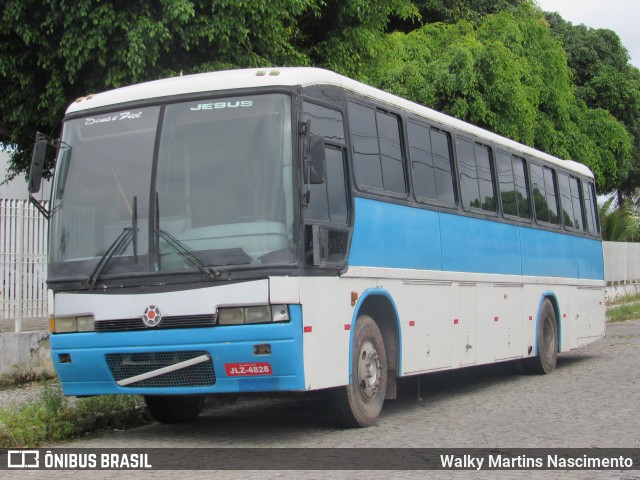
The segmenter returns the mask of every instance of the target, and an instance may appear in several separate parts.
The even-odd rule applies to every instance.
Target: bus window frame
[[[485,140],[480,137],[476,138],[468,136],[466,133],[456,132],[455,139],[455,146],[454,148],[456,156],[455,161],[456,165],[457,181],[460,198],[459,203],[461,211],[483,217],[488,217],[492,219],[502,218],[501,213],[501,203],[498,197],[498,189],[496,179],[496,170],[494,149],[494,145],[488,142],[484,143],[477,140]],[[475,147],[477,145],[487,148],[489,153],[489,162],[491,170],[493,196],[496,207],[495,211],[483,210],[485,209],[467,206],[464,201],[460,178],[460,168],[458,150],[458,138],[471,143]],[[477,161],[476,163],[476,175],[477,173]]]
[[[556,215],[558,216],[558,224],[539,219],[535,207],[535,202],[533,190],[533,182],[530,180],[530,193],[533,217],[536,225],[547,228],[554,231],[561,230],[565,230],[559,209],[560,208],[559,201],[559,192],[557,180],[557,168],[555,167],[540,161],[534,158],[533,161],[528,162],[529,167],[528,172],[529,178],[532,179],[531,166],[535,165],[541,168],[544,176],[544,168],[551,169],[555,192]],[[545,184],[545,202],[546,200],[546,182]]]
[[[381,197],[404,201],[409,201],[413,199],[412,184],[412,180],[407,163],[408,157],[406,141],[407,132],[406,127],[406,116],[399,111],[390,109],[381,104],[374,103],[353,95],[347,95],[345,100],[346,106],[346,133],[349,140],[349,163],[351,166],[355,191],[373,195],[375,197]],[[373,110],[375,115],[379,112],[389,115],[395,116],[398,120],[400,145],[405,186],[405,193],[392,192],[393,191],[360,184],[357,179],[356,168],[354,157],[355,153],[352,138],[352,123],[349,108],[350,102]],[[379,158],[381,157],[378,131],[376,119],[376,131],[379,150],[378,154]]]

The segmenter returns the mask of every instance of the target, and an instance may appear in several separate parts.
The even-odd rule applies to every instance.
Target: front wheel
[[[330,398],[336,418],[341,425],[348,427],[366,427],[372,425],[378,418],[382,408],[385,396],[387,383],[387,363],[383,339],[378,327],[372,318],[366,315],[357,318],[353,341],[351,373],[351,381],[349,385],[331,390]]]
[[[205,397],[203,396],[145,396],[144,398],[147,406],[153,418],[162,423],[168,424],[185,422],[197,418],[201,411]]]
[[[538,354],[536,357],[525,360],[524,365],[526,370],[531,373],[538,374],[547,374],[552,372],[555,368],[557,360],[558,346],[558,333],[556,315],[554,307],[549,299],[545,299],[542,304],[539,321],[537,334]]]

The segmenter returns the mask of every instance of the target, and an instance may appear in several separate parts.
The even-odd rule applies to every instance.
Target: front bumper
[[[53,363],[60,379],[64,394],[78,396],[107,394],[172,395],[257,392],[305,391],[302,334],[302,313],[300,305],[290,305],[290,322],[215,327],[115,332],[52,334],[50,340]],[[129,359],[150,358],[174,358],[177,352],[188,356],[209,355],[215,378],[206,382],[192,380],[190,375],[173,385],[166,375],[163,382],[144,381],[126,385],[119,385],[107,358],[119,357]],[[255,354],[255,345],[270,345],[270,354]],[[155,366],[146,366],[141,362],[134,368],[154,370]],[[167,375],[181,376],[178,370]]]

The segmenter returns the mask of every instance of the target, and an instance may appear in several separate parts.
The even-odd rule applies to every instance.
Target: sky
[[[592,28],[605,28],[615,31],[621,39],[622,43],[631,55],[630,63],[640,69],[640,29],[638,23],[640,19],[640,1],[636,0],[536,0],[537,4],[545,11],[558,12],[562,18],[576,25],[583,24]]]
[[[27,184],[23,175],[18,176],[12,181],[7,184],[3,185],[9,164],[9,154],[1,149],[0,150],[0,198],[21,199],[27,199],[28,195]],[[43,199],[48,200],[50,190],[49,181],[43,181],[41,192],[36,195],[39,200]]]

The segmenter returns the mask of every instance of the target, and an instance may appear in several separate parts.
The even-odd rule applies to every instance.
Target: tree
[[[634,207],[632,202],[628,200],[625,203],[614,208],[615,197],[611,197],[603,203],[599,210],[600,221],[603,240],[610,241],[629,242],[640,241],[640,228],[633,214]]]
[[[631,149],[631,138],[623,124],[602,108],[591,108],[576,96],[563,47],[551,33],[543,16],[532,4],[525,2],[514,11],[508,10],[486,16],[476,25],[466,21],[449,24],[428,24],[408,33],[394,32],[368,44],[368,56],[356,73],[358,77],[379,87],[562,158],[570,158],[585,163],[594,171],[600,191],[613,190],[628,166]]]
[[[279,65],[318,65],[343,73],[555,155],[582,161],[595,172],[600,190],[633,189],[640,181],[640,159],[640,71],[627,66],[628,55],[613,32],[576,28],[555,15],[544,16],[532,0],[257,0],[251,2],[222,0],[162,0],[143,2],[92,0],[4,0],[0,14],[0,143],[16,145],[12,167],[13,174],[28,170],[31,143],[37,130],[57,136],[65,107],[76,98],[94,92],[162,77],[228,68]]]
[[[616,33],[606,29],[594,29],[581,25],[574,25],[564,20],[556,13],[545,13],[552,32],[562,43],[567,55],[568,65],[571,69],[577,97],[584,102],[588,108],[605,110],[623,124],[632,139],[632,146],[627,158],[619,162],[617,174],[611,185],[612,189],[617,189],[619,194],[618,206],[624,204],[623,197],[631,195],[640,183],[640,70],[628,64],[629,56]],[[592,131],[602,139],[602,132]]]
[[[310,64],[310,58],[291,44],[299,34],[296,24],[296,17],[307,11],[315,12],[319,3],[314,0],[258,0],[250,2],[232,2],[221,0],[162,0],[155,2],[144,2],[79,0],[68,2],[28,0],[6,0],[0,8],[0,104],[0,142],[16,145],[12,167],[14,174],[28,169],[30,149],[36,130],[56,136],[65,107],[76,98],[94,92],[167,76],[232,67],[283,64]]]
[[[367,39],[383,34],[391,17],[400,19],[417,18],[417,11],[410,0],[254,0],[250,1],[204,0],[111,1],[101,0],[5,0],[0,8],[0,143],[16,145],[11,168],[14,175],[28,170],[30,151],[36,130],[56,137],[66,106],[78,97],[94,92],[164,77],[230,68],[282,65],[334,65],[333,58],[352,59],[357,67],[359,51],[366,50]]]

